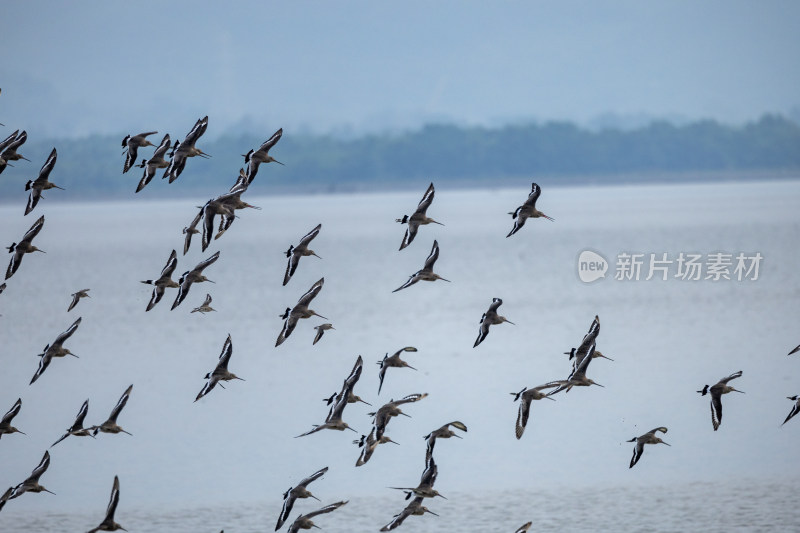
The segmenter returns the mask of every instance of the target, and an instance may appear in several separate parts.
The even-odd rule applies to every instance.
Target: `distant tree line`
[[[678,126],[661,120],[640,128],[629,130],[589,130],[568,122],[549,122],[491,128],[438,124],[427,125],[418,130],[394,134],[374,134],[346,140],[330,135],[294,135],[288,130],[270,153],[286,166],[271,164],[262,166],[252,188],[261,192],[296,192],[403,188],[428,180],[490,185],[516,179],[534,180],[546,177],[574,183],[603,180],[613,182],[615,176],[645,180],[669,173],[737,171],[740,175],[767,170],[800,170],[800,125],[779,115],[768,115],[742,126],[729,126],[709,119]],[[35,177],[53,145],[58,149],[58,162],[50,180],[68,189],[49,193],[85,198],[132,195],[143,170],[134,168],[122,176],[121,133],[117,136],[95,136],[79,139],[38,139],[32,130],[27,143],[19,150],[33,161],[19,161],[0,176],[0,201],[25,197],[24,182]],[[185,172],[171,186],[160,179],[163,170],[139,196],[151,198],[223,193],[234,181],[245,161],[241,155],[258,146],[274,132],[265,130],[262,135],[223,136],[214,141],[200,139],[198,145],[213,158],[189,160]],[[152,154],[152,148],[140,149],[140,159]],[[173,140],[182,138],[186,131],[171,132]]]

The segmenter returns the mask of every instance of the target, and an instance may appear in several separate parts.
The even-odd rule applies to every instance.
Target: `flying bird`
[[[377,440],[381,439],[390,420],[399,415],[410,417],[399,408],[400,405],[416,402],[427,397],[427,393],[416,393],[405,396],[399,400],[392,400],[383,405],[376,411],[367,414],[374,417],[374,424],[376,431],[375,436]]]
[[[300,516],[289,526],[288,533],[296,533],[301,529],[310,529],[313,527],[317,527],[311,519],[312,518],[319,515],[331,512],[348,503],[347,501],[340,501],[312,512]]]
[[[328,471],[328,467],[324,467],[304,479],[294,486],[289,488],[283,495],[283,506],[276,525],[275,531],[279,530],[288,518],[296,499],[301,498],[313,498],[320,501],[317,497],[312,494],[307,488],[308,485],[322,476]]]
[[[403,348],[402,348],[396,352],[390,357],[387,352],[382,360],[377,362],[380,366],[379,373],[379,385],[378,393],[379,395],[384,381],[386,372],[390,367],[401,368],[409,368],[413,370],[418,370],[400,358],[400,354],[404,352],[417,352],[416,348],[412,346],[408,346]]]
[[[323,319],[327,319],[308,307],[312,301],[319,293],[324,283],[324,278],[321,278],[301,297],[293,308],[287,308],[283,315],[279,315],[284,319],[284,325],[276,341],[276,347],[283,343],[291,334],[295,328],[299,320],[309,318],[312,316],[318,316]]]
[[[98,432],[102,432],[106,433],[115,434],[122,432],[131,435],[128,431],[125,430],[117,424],[117,419],[120,413],[125,406],[132,390],[133,385],[131,384],[122,395],[113,409],[108,419],[100,425],[89,428],[93,431],[93,435],[97,435]]]
[[[183,255],[186,255],[190,247],[192,236],[201,232],[196,228],[203,216],[204,212],[204,205],[203,207],[199,207],[199,211],[192,221],[189,225],[183,228],[182,233],[185,235]]]
[[[331,329],[335,329],[331,323],[325,323],[318,326],[315,326],[314,329],[317,330],[312,345],[315,345],[322,337],[325,331]]]
[[[376,439],[375,436],[376,429],[374,425],[368,435],[362,435],[360,439],[355,440],[352,442],[362,449],[360,455],[355,465],[356,467],[365,465],[370,459],[378,445],[389,442],[392,443],[399,444],[386,435],[383,435],[380,439]]]
[[[321,228],[321,224],[319,224],[302,238],[297,246],[290,246],[285,254],[288,259],[288,261],[283,282],[284,287],[295,272],[298,266],[300,258],[304,256],[314,256],[320,258],[315,252],[308,247],[310,243],[319,233]]]
[[[786,398],[796,402],[793,407],[791,411],[784,421],[782,425],[789,421],[793,417],[800,411],[800,395],[796,395],[791,397]],[[2,428],[2,424],[0,424],[0,428]]]
[[[591,346],[596,344],[596,340],[599,335],[600,329],[599,315],[596,315],[587,333],[582,340],[581,345],[577,348],[572,348],[570,352],[563,352],[568,355],[570,360],[575,359],[575,364],[580,364],[588,353]],[[593,353],[593,358],[601,357],[612,361],[614,360],[602,354],[603,353],[596,349]]]
[[[42,196],[42,191],[54,188],[63,190],[63,188],[49,181],[48,177],[55,165],[57,158],[57,150],[53,148],[48,158],[42,167],[36,180],[29,180],[25,186],[25,190],[30,190],[29,196],[24,214],[27,215],[35,208]]]
[[[787,354],[787,355],[791,355],[800,351],[800,345],[799,345],[796,347]]]
[[[21,398],[19,398],[12,407],[0,420],[0,439],[5,434],[20,433],[24,435],[25,433],[12,426],[11,423],[18,414],[22,406]]]
[[[435,490],[433,486],[438,475],[438,468],[431,454],[426,458],[426,467],[421,476],[420,481],[417,487],[389,487],[393,489],[402,490],[406,493],[406,500],[410,499],[412,495],[416,497],[429,498],[433,498],[437,496],[448,499]]]
[[[551,382],[545,385],[558,385],[550,392],[546,396],[551,396],[563,390],[569,392],[575,386],[587,386],[595,385],[600,387],[604,386],[590,379],[586,376],[586,372],[590,363],[594,357],[595,345],[592,343],[585,357],[579,362],[577,357],[574,362],[572,371],[566,380],[560,380]]]
[[[171,160],[162,178],[169,178],[169,184],[177,179],[185,168],[187,158],[198,156],[205,158],[211,157],[200,149],[195,147],[195,144],[206,131],[208,124],[208,115],[203,118],[198,120],[192,129],[186,136],[183,142],[176,142],[171,153]]]
[[[150,132],[141,133],[133,136],[127,134],[124,138],[121,145],[123,150],[127,150],[126,160],[124,164],[123,174],[127,172],[135,163],[137,159],[137,152],[139,147],[154,146],[147,138],[150,135],[156,134],[158,131],[152,131]]]
[[[180,284],[172,280],[172,276],[177,266],[177,255],[175,250],[173,249],[165,265],[162,270],[159,278],[155,280],[147,280],[141,281],[141,283],[153,285],[153,291],[149,302],[145,311],[150,311],[162,298],[166,288],[179,288]]]
[[[219,251],[198,264],[190,271],[186,271],[181,277],[179,281],[179,289],[175,300],[172,305],[171,310],[174,310],[186,297],[192,284],[208,281],[214,283],[202,274],[203,270],[212,264],[218,259],[220,253]]]
[[[402,524],[404,520],[410,516],[421,516],[427,513],[429,513],[435,516],[439,516],[439,515],[431,511],[426,507],[422,505],[423,497],[417,496],[399,513],[393,517],[393,520],[388,524],[384,526],[379,530],[383,532],[393,530]]]
[[[657,432],[665,433],[668,431],[666,427],[658,427],[638,437],[634,437],[626,442],[636,442],[636,443],[630,463],[629,468],[632,468],[639,460],[643,452],[645,444],[656,444],[661,443],[670,446],[669,444],[665,442],[660,438],[656,436]]]
[[[514,401],[521,400],[516,421],[515,430],[516,437],[519,441],[523,434],[529,417],[531,405],[533,400],[539,400],[545,398],[552,400],[554,399],[543,393],[541,391],[558,386],[558,383],[549,383],[531,389],[523,388],[519,393],[509,393],[515,396]]]
[[[16,130],[2,141],[0,141],[0,174],[5,170],[6,166],[14,166],[9,164],[9,161],[14,160],[14,155],[17,155],[14,146],[18,147],[20,145],[27,139],[27,134],[23,131],[23,135],[19,135],[19,130]],[[21,136],[23,141],[17,144],[17,141]]]
[[[90,289],[83,289],[75,293],[71,294],[72,298],[73,298],[68,308],[68,312],[72,310],[78,303],[81,298],[91,297],[87,294]]]
[[[46,345],[44,349],[36,372],[29,383],[32,384],[41,376],[50,364],[53,357],[63,357],[67,355],[78,356],[74,354],[68,349],[63,347],[63,343],[67,341],[74,333],[82,321],[80,316],[69,328],[57,336],[53,343]]]
[[[27,132],[25,131],[16,135],[17,132],[11,135],[15,135],[14,139],[10,141],[10,136],[3,141],[5,146],[0,155],[1,158],[7,163],[11,161],[16,161],[21,159],[30,162],[30,160],[17,152],[17,149],[27,141]],[[0,173],[5,166],[4,164],[2,169],[0,167]]]
[[[82,405],[77,416],[76,417],[74,422],[58,440],[51,445],[51,448],[69,436],[90,436],[95,437],[91,432],[93,428],[84,428],[83,426],[85,418],[88,412],[88,398]]]
[[[49,466],[50,462],[50,456],[48,451],[45,451],[43,457],[37,467],[32,472],[30,476],[26,480],[14,487],[13,493],[10,495],[9,499],[17,498],[26,492],[35,492],[33,493],[47,492],[51,494],[56,494],[47,489],[39,483],[39,479]]]
[[[119,481],[118,476],[115,475],[109,502],[104,520],[95,528],[89,531],[88,533],[95,533],[99,531],[114,531],[118,530],[127,531],[126,529],[116,522],[115,522],[114,517],[119,501],[120,494],[119,491]]]
[[[208,380],[203,388],[196,397],[195,402],[210,392],[219,381],[239,380],[243,379],[228,371],[227,367],[232,353],[232,343],[230,333],[224,343],[216,368],[211,372],[206,374],[205,379]]]
[[[143,159],[140,165],[135,165],[139,168],[144,168],[143,175],[138,184],[135,193],[140,192],[155,176],[157,170],[163,168],[168,168],[169,162],[164,158],[171,145],[170,134],[166,134],[159,145],[156,149],[152,157],[148,159]]]
[[[477,347],[487,336],[491,325],[497,325],[506,322],[515,326],[515,324],[503,316],[498,314],[497,310],[503,302],[501,298],[493,298],[492,302],[489,308],[482,316],[480,323],[479,333],[473,347]]]
[[[529,218],[536,218],[543,217],[549,220],[553,221],[554,219],[537,210],[535,204],[541,193],[540,187],[535,183],[532,184],[532,189],[525,203],[517,208],[514,212],[509,213],[515,221],[514,226],[507,236],[508,237],[513,235],[522,228],[525,222]]]
[[[248,153],[243,155],[246,164],[248,164],[247,171],[247,181],[248,185],[253,181],[257,173],[259,167],[261,163],[267,163],[274,162],[282,165],[284,164],[276,160],[268,154],[269,150],[279,141],[282,135],[282,128],[280,128],[256,150],[251,149]]]
[[[42,215],[30,228],[25,234],[19,243],[13,243],[7,247],[8,251],[13,254],[6,272],[5,279],[9,279],[18,269],[21,263],[23,257],[26,253],[39,252],[46,253],[32,244],[32,240],[36,237],[42,228],[45,220]]]
[[[431,432],[427,435],[423,437],[426,441],[426,461],[432,455],[436,440],[440,438],[452,438],[450,437],[462,438],[462,437],[449,428],[451,426],[462,431],[467,432],[467,427],[463,422],[457,421],[452,421]]]
[[[363,364],[363,358],[359,355],[353,368],[348,376],[344,381],[341,391],[336,397],[329,411],[324,424],[319,425],[315,425],[313,429],[294,438],[306,436],[324,429],[331,429],[341,431],[348,429],[352,431],[356,431],[342,420],[343,411],[349,402],[354,387],[361,375]]]
[[[721,379],[714,385],[710,387],[706,384],[702,390],[697,392],[704,396],[709,392],[711,396],[711,411],[712,423],[714,431],[718,430],[722,419],[722,409],[721,396],[732,391],[735,392],[744,393],[727,384],[728,382],[741,376],[743,371],[739,371],[729,376]]]
[[[392,292],[397,292],[410,286],[421,280],[424,281],[434,281],[438,279],[449,282],[449,280],[443,278],[433,272],[433,267],[439,256],[439,249],[438,242],[434,240],[431,251],[424,264],[423,268],[409,277],[408,281]]]
[[[399,249],[402,250],[412,242],[416,235],[420,225],[425,225],[432,223],[445,225],[426,216],[426,212],[433,200],[435,192],[433,183],[431,183],[423,196],[416,210],[411,216],[405,215],[395,221],[403,224],[407,224],[407,228]]]
[[[202,305],[195,308],[190,313],[199,312],[204,315],[206,312],[217,311],[210,306],[212,299],[211,294],[207,294],[205,299]]]

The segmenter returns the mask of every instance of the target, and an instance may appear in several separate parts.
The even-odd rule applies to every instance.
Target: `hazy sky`
[[[569,119],[588,124],[608,113],[630,118],[649,116],[716,119],[737,124],[767,113],[800,109],[800,31],[800,3],[789,1],[745,1],[595,2],[555,1],[490,3],[476,1],[334,2],[136,2],[93,1],[57,3],[36,1],[6,3],[0,23],[0,42],[5,58],[0,79],[0,122],[42,136],[124,132],[154,129],[184,134],[199,116],[210,115],[209,137],[237,128],[270,133],[278,126],[296,130],[359,132],[412,127],[431,121],[494,125],[523,120]]]

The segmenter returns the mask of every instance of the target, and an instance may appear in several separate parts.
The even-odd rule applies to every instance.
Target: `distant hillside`
[[[328,136],[294,135],[288,130],[270,154],[286,165],[262,165],[253,187],[255,193],[394,189],[431,180],[465,184],[497,185],[521,180],[546,179],[563,184],[617,181],[621,175],[627,181],[652,181],[677,172],[694,180],[717,174],[752,177],[763,171],[775,172],[800,171],[800,125],[781,116],[765,115],[759,121],[736,127],[705,120],[680,126],[658,121],[637,129],[592,131],[564,121],[490,128],[434,124],[407,133],[375,135],[346,140]],[[25,198],[24,182],[35,177],[53,145],[58,149],[59,159],[50,179],[68,191],[48,191],[63,198],[132,197],[142,171],[136,168],[122,176],[123,157],[120,142],[125,133],[114,137],[96,136],[83,139],[37,139],[35,131],[29,131],[29,141],[19,150],[33,162],[17,161],[0,176],[0,200],[7,202]],[[213,158],[190,160],[179,180],[170,185],[160,179],[163,170],[140,195],[147,198],[221,193],[233,183],[244,161],[241,155],[256,147],[274,132],[265,130],[262,136],[225,137],[197,144]],[[140,150],[140,158],[150,156],[152,148]],[[172,131],[172,138],[182,138],[186,131]],[[11,133],[10,127],[0,128],[0,135]]]

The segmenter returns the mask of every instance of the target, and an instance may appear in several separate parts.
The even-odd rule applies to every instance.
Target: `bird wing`
[[[423,269],[432,270],[434,265],[437,260],[439,256],[439,246],[437,240],[434,240],[431,251],[428,257],[426,258]]]
[[[300,254],[291,253],[288,260],[284,278],[283,283],[284,287],[286,285],[296,270],[299,263],[300,258]]]
[[[281,511],[279,515],[275,530],[276,531],[282,527],[292,510],[296,497],[294,494],[292,488],[286,492],[283,503]]]
[[[195,402],[210,392],[216,385],[218,381],[218,377],[211,376],[196,397]]]
[[[154,285],[153,291],[151,295],[151,298],[147,306],[146,311],[151,310],[162,298],[166,289],[160,285]]]
[[[46,471],[49,466],[50,462],[50,454],[46,450],[40,462],[37,466],[32,472],[28,479],[24,482],[27,483],[33,481],[38,481],[41,475]]]
[[[232,342],[230,334],[229,334],[223,346],[219,359],[217,366],[217,369],[226,369],[232,354]]]
[[[214,254],[208,258],[201,262],[194,268],[194,272],[198,273],[202,273],[204,269],[212,264],[218,259],[220,253],[219,251]]]
[[[312,345],[314,345],[320,340],[324,333],[324,329],[321,327],[316,327],[317,331],[314,338]]]
[[[67,340],[77,329],[81,322],[82,318],[83,317],[79,317],[67,330],[58,335],[56,339],[53,344],[56,345],[61,344]]]
[[[421,271],[419,271],[414,274],[410,276],[408,280],[402,285],[393,291],[391,292],[397,292],[410,286],[414,284],[420,280],[419,275]]]
[[[426,461],[426,467],[421,476],[419,486],[426,486],[432,488],[438,474],[438,468],[434,460],[432,454]]]
[[[308,306],[311,302],[317,295],[320,291],[324,283],[324,277],[323,277],[312,285],[312,286],[298,301],[298,305]]]
[[[282,135],[282,128],[280,128],[268,139],[261,145],[258,151],[262,151],[266,153],[279,141]]]
[[[324,467],[307,477],[302,480],[298,485],[299,486],[305,487],[312,482],[318,479],[322,476],[327,472],[329,467]]]
[[[130,394],[132,390],[133,385],[130,385],[122,395],[113,409],[109,417],[109,421],[116,422],[117,417],[125,406],[128,400]]]
[[[82,405],[76,417],[74,422],[69,431],[71,432],[83,429],[84,420],[88,412],[89,401],[87,398]]]
[[[50,154],[40,170],[39,175],[35,181],[42,183],[46,182],[50,173],[54,167],[56,163],[57,157],[57,152],[56,148],[53,148]]]
[[[35,185],[31,187],[25,210],[25,215],[29,214],[37,205],[41,196],[42,190],[34,184]]]
[[[424,215],[426,211],[433,201],[435,192],[433,183],[431,183],[420,201],[416,210],[416,213]]]
[[[719,383],[726,384],[730,381],[739,377],[741,377],[742,373],[742,371],[738,371],[726,377],[719,380]]]
[[[710,406],[711,404],[711,409],[712,425],[715,431],[717,430],[720,425],[722,417],[722,409],[721,394],[717,393],[715,394],[712,390]]]
[[[319,224],[314,228],[301,239],[298,247],[307,246],[319,233],[321,229],[321,224]]]
[[[138,155],[138,145],[133,143],[128,143],[128,148],[125,161],[123,170],[123,174],[127,172],[135,163],[137,159]]]
[[[0,422],[0,427],[10,424],[13,419],[19,412],[21,408],[21,398],[19,398],[14,404],[10,410],[5,414]]]
[[[388,402],[396,406],[415,402],[425,398],[429,394],[425,393],[417,393],[413,394],[410,394],[399,400]]]
[[[46,349],[45,352],[40,359],[38,367],[36,372],[32,378],[29,384],[33,384],[44,372],[49,365],[52,359],[52,356]]]
[[[161,272],[161,277],[171,277],[175,270],[177,266],[177,255],[176,250],[173,249],[166,263]]]
[[[207,127],[208,121],[208,116],[198,120],[190,132],[186,136],[183,144],[190,146],[194,144],[205,132]]]
[[[4,150],[13,143],[17,136],[20,130],[16,130],[7,137],[2,141],[0,141],[0,157]]]
[[[523,394],[520,401],[515,429],[516,438],[519,439],[522,437],[524,431],[529,417],[532,398],[529,396]]]
[[[527,217],[520,214],[521,208],[517,208],[514,214],[514,225],[511,231],[507,234],[506,238],[510,237],[520,230],[524,225]]]
[[[473,346],[473,347],[477,347],[488,335],[490,326],[490,323],[485,319],[486,315],[484,313],[479,329],[479,333],[477,338]]]
[[[541,190],[537,183],[532,183],[532,188],[527,199],[526,200],[525,205],[532,207],[534,207],[537,200],[541,193]]]
[[[165,154],[169,149],[171,144],[170,135],[166,134],[163,138],[159,145],[156,149],[151,159],[159,159],[164,158]]]
[[[311,512],[301,516],[308,519],[318,515],[331,512],[346,504],[348,501],[340,501],[335,503],[334,503],[321,508]]]
[[[630,463],[629,468],[631,468],[637,463],[641,456],[643,452],[644,446],[644,441],[640,439],[636,439],[636,443]]]
[[[103,522],[113,522],[116,509],[119,502],[119,483],[118,476],[115,476],[110,497],[109,503],[107,507],[106,516]]]
[[[405,233],[399,249],[401,250],[408,246],[414,239],[417,233],[419,225],[418,223],[409,219]]]
[[[787,422],[799,412],[800,412],[800,401],[796,401],[796,402],[791,411],[784,421],[783,424]]]
[[[283,343],[291,334],[295,328],[299,319],[297,316],[290,313],[284,322],[283,327],[276,341],[276,347]]]

